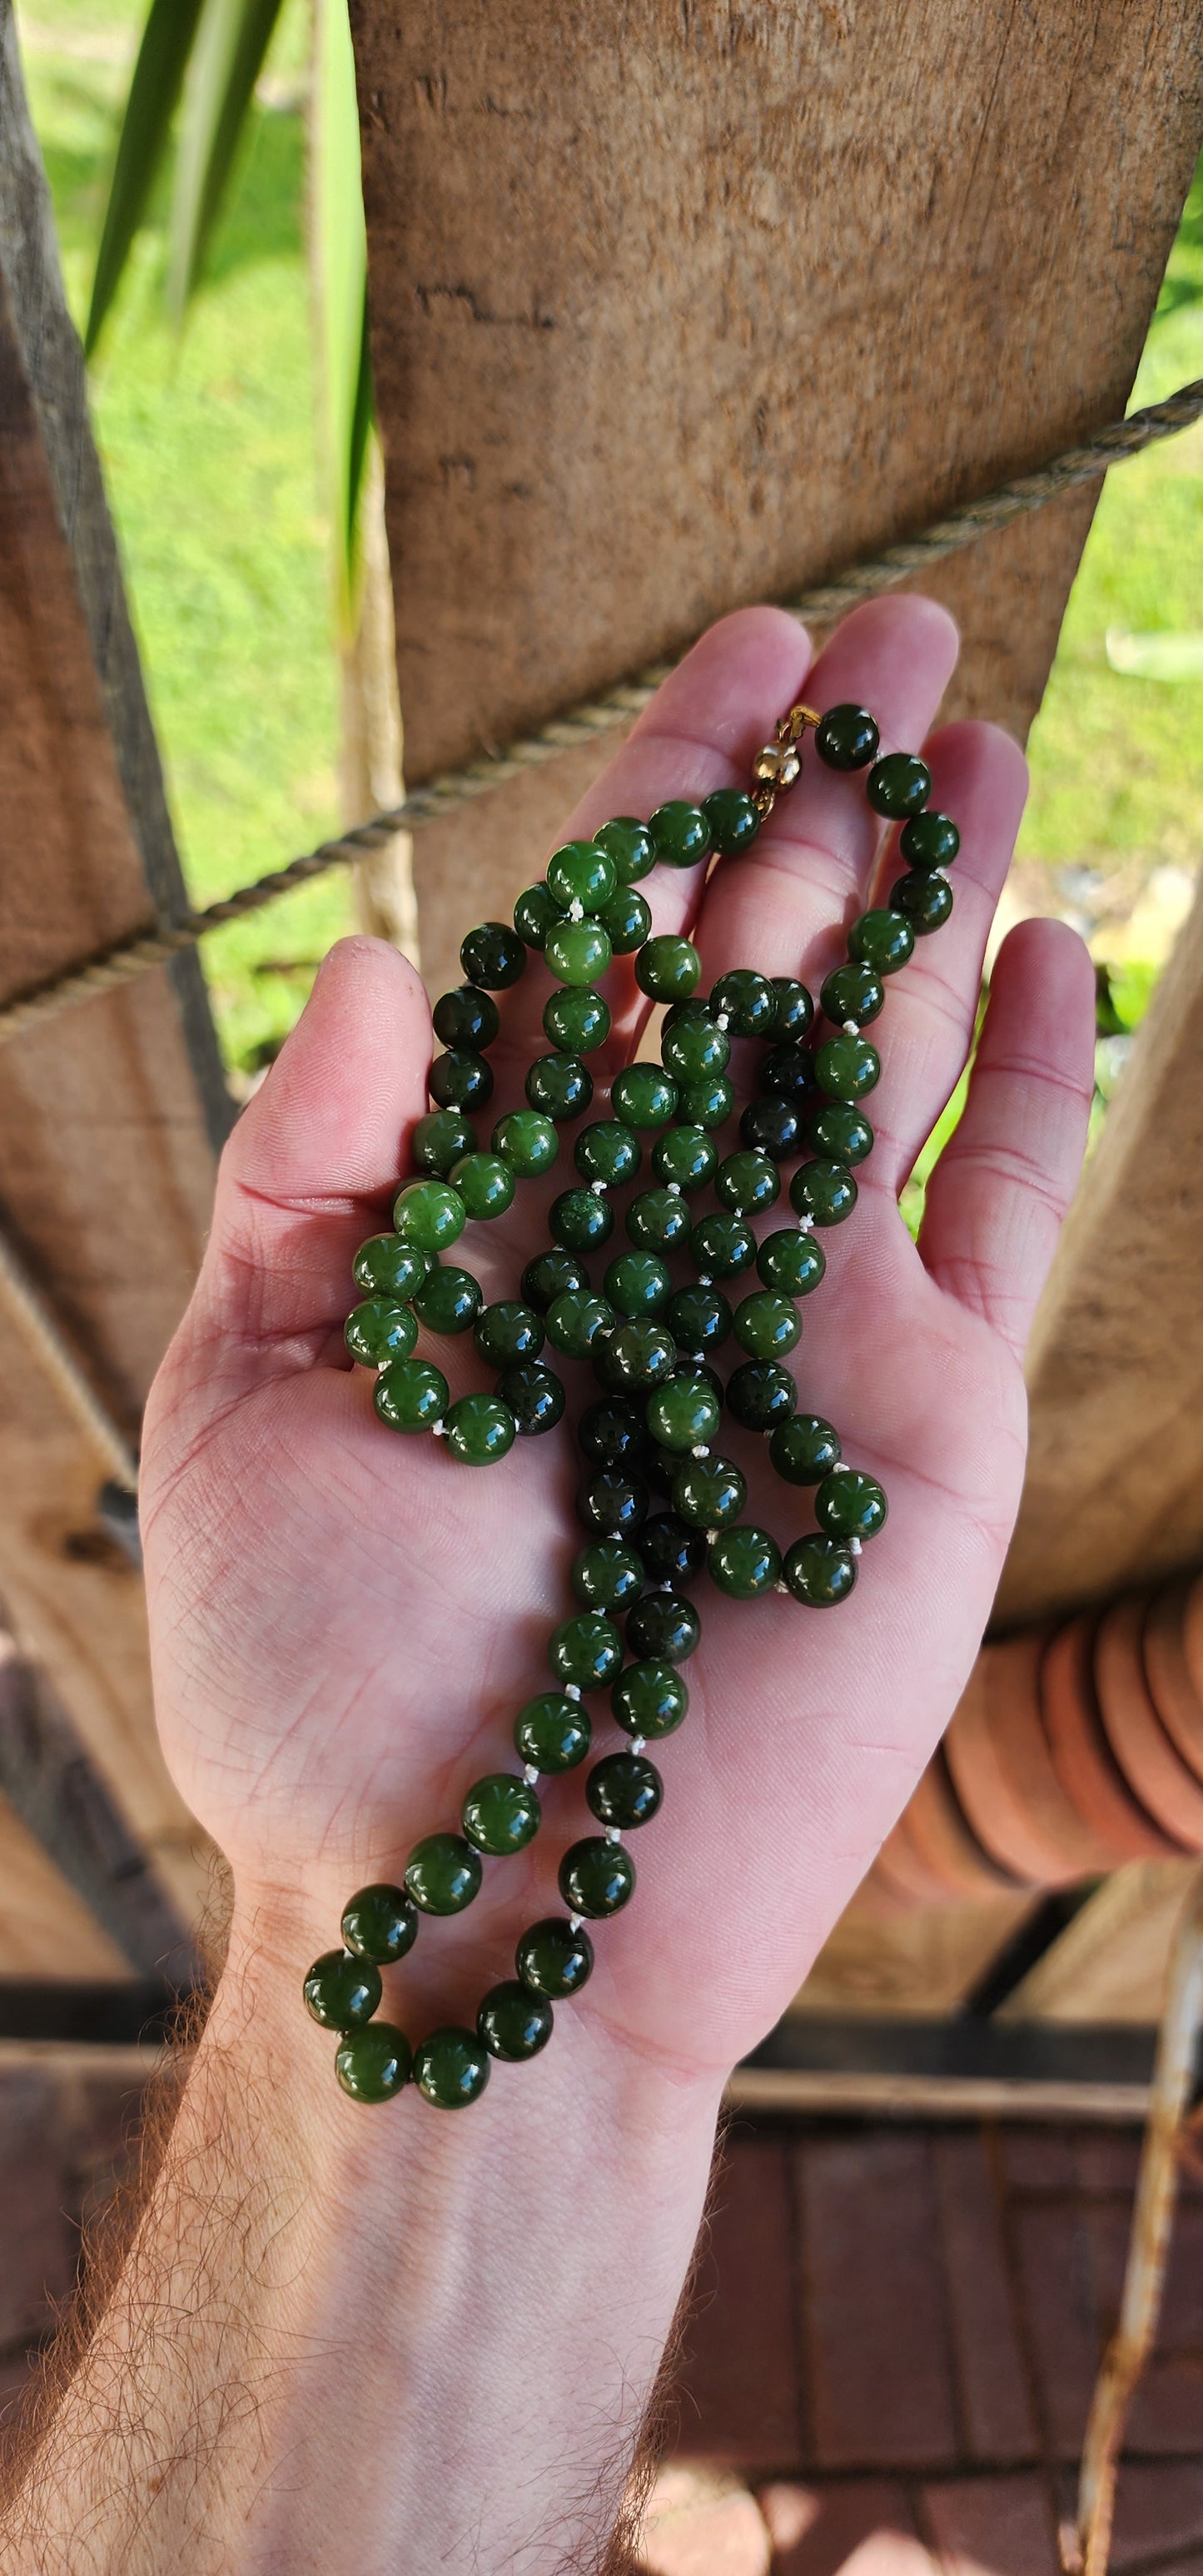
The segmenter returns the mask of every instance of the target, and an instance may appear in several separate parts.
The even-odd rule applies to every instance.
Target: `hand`
[[[1014,742],[985,724],[958,724],[926,744],[938,804],[961,825],[954,917],[891,982],[876,1038],[885,1070],[868,1106],[877,1137],[851,1221],[823,1237],[829,1275],[805,1305],[796,1365],[804,1405],[836,1423],[848,1461],[881,1477],[891,1509],[847,1603],[819,1613],[780,1597],[732,1604],[700,1577],[703,1646],[688,1668],[690,1716],[657,1756],[666,1783],[662,1815],[634,1840],[639,1886],[625,1914],[597,1928],[597,1971],[580,2001],[559,2011],[552,2055],[570,2021],[688,2074],[721,2076],[777,2018],[906,1799],[959,1695],[984,1627],[1019,1497],[1024,1449],[1023,1346],[1082,1154],[1092,1080],[1093,983],[1085,950],[1057,923],[1025,923],[1001,947],[964,1117],[932,1180],[918,1249],[898,1214],[897,1193],[965,1065],[985,944],[1024,801],[1026,767]],[[295,1968],[299,2046],[326,2045],[303,2021],[299,1984],[312,1950],[336,1944],[342,1903],[365,1880],[399,1876],[415,1839],[456,1823],[464,1790],[481,1772],[515,1767],[510,1728],[521,1701],[548,1685],[546,1637],[570,1611],[577,1466],[566,1431],[519,1442],[500,1465],[457,1468],[436,1441],[387,1431],[342,1347],[355,1246],[384,1225],[425,1098],[431,1024],[418,977],[389,947],[350,939],[323,966],[303,1018],[227,1145],[204,1272],[150,1399],[142,1505],[160,1725],[176,1782],[232,1863],[238,1902]],[[713,629],[664,687],[564,834],[747,778],[751,757],[790,702],[860,701],[878,716],[884,748],[918,748],[956,661],[952,622],[931,602],[902,598],[871,603],[848,618],[811,671],[806,636],[783,614],[749,610]],[[722,862],[710,883],[660,868],[645,884],[658,930],[688,926],[703,956],[703,991],[729,965],[800,975],[816,994],[883,862],[862,776],[833,776],[812,757],[749,855]],[[523,1858],[488,1864],[482,1896],[454,1923],[424,1921],[414,1953],[386,1982],[386,2011],[416,2039],[438,2020],[472,2020],[480,1993],[509,1973],[519,1930],[559,1904],[554,1871],[563,1846],[591,1828],[578,1774],[544,1784],[544,1826]],[[490,1296],[513,1295],[571,1165],[567,1138],[548,1184],[522,1183],[510,1214],[458,1248]],[[491,1118],[520,1103],[550,981],[537,958],[502,1007]],[[646,1008],[625,960],[606,979],[615,1030],[595,1080],[627,1058]],[[786,1544],[801,1524],[806,1497],[753,1471],[748,1510]],[[468,1338],[436,1352],[455,1393],[480,1379]],[[592,1373],[566,1364],[573,1402],[592,1400]],[[601,1697],[591,1703],[600,1748],[617,1742]],[[725,1424],[720,1439],[748,1463],[752,1442]],[[505,2077],[538,2088],[539,2065]]]

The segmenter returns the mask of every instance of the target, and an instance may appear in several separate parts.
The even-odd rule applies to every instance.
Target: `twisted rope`
[[[569,750],[596,739],[641,712],[675,664],[665,660],[642,670],[594,699],[569,708],[497,752],[462,764],[411,790],[399,805],[357,825],[223,899],[117,944],[0,1007],[0,1045],[66,1008],[122,984],[195,945],[210,931],[254,913],[337,865],[352,863],[402,832],[419,829]],[[834,579],[779,604],[799,621],[829,623],[863,600],[879,594],[1156,443],[1188,427],[1203,415],[1203,380],[1196,380],[1169,398],[1106,427],[1087,442],[963,505],[920,532],[848,568]]]

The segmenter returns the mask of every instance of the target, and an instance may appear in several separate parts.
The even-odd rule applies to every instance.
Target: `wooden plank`
[[[926,1907],[879,1917],[855,1898],[829,1938],[790,2008],[791,2014],[903,2014],[929,2017],[958,2008],[986,1968],[1016,1929],[1035,1901],[1028,1890],[964,1904]]]
[[[1146,2024],[1160,2020],[1169,1948],[1187,1886],[1197,1871],[1197,1861],[1136,1862],[1124,1866],[1091,1897],[998,2010],[999,2021],[1020,2022],[1035,2019],[1081,2023]]]
[[[0,1792],[0,1977],[40,1978],[123,1979],[132,1975],[129,1961],[61,1873]]]

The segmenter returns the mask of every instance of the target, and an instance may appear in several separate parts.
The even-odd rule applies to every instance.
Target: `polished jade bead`
[[[449,1400],[448,1384],[441,1371],[426,1362],[409,1360],[386,1365],[377,1378],[373,1393],[374,1406],[381,1419],[395,1430],[411,1433],[426,1429],[443,1416]]]
[[[576,1119],[588,1109],[593,1095],[593,1078],[580,1059],[566,1054],[554,1053],[535,1059],[526,1075],[525,1092],[529,1106],[557,1123]]]
[[[890,907],[906,914],[917,936],[929,935],[945,924],[952,912],[954,903],[953,890],[945,878],[936,872],[925,873],[917,872],[896,882],[889,892]]]
[[[618,1631],[605,1615],[587,1611],[562,1623],[554,1630],[549,1642],[548,1657],[553,1676],[563,1685],[574,1684],[585,1691],[606,1687],[616,1676],[622,1664],[622,1641]]]
[[[961,846],[960,830],[950,817],[930,808],[908,820],[899,837],[899,853],[910,867],[921,870],[941,869],[954,862]]]
[[[700,979],[701,963],[697,950],[685,936],[663,934],[647,940],[638,953],[635,965],[635,979],[641,990],[652,999],[661,1002],[676,1001],[693,993]]]
[[[842,772],[854,771],[865,767],[876,758],[880,740],[879,729],[872,715],[863,708],[851,703],[840,703],[826,712],[815,731],[815,747],[819,757],[832,769]]]
[[[344,1908],[340,1927],[344,1944],[355,1956],[378,1966],[395,1963],[407,1954],[418,1934],[419,1916],[404,1890],[390,1883],[374,1882],[359,1889]]]
[[[849,1103],[856,1102],[874,1088],[880,1076],[881,1064],[876,1050],[868,1040],[858,1036],[840,1035],[825,1042],[817,1051],[815,1059],[816,1076],[821,1089],[829,1096]]]
[[[390,1361],[408,1358],[416,1345],[418,1326],[410,1309],[382,1297],[361,1302],[351,1312],[344,1328],[344,1341],[353,1359],[366,1366],[379,1367]]]
[[[436,1334],[451,1336],[472,1328],[481,1308],[482,1292],[475,1278],[465,1270],[453,1264],[433,1268],[422,1288],[414,1294],[413,1307],[422,1324]]]
[[[410,1245],[431,1254],[448,1249],[463,1232],[466,1221],[466,1210],[459,1192],[446,1181],[428,1178],[406,1184],[394,1202],[393,1221],[397,1232]]]
[[[522,2063],[537,2055],[552,2037],[554,2019],[551,2004],[533,1994],[520,1982],[516,1980],[499,1983],[485,1995],[477,2012],[477,2034],[492,2056],[504,2062]]]
[[[353,1274],[358,1286],[401,1303],[423,1284],[431,1269],[431,1256],[412,1242],[393,1232],[372,1237],[357,1250],[353,1266]]]
[[[519,1711],[514,1726],[514,1744],[523,1761],[544,1774],[561,1774],[577,1766],[589,1752],[592,1734],[591,1720],[583,1704],[557,1692],[544,1692],[527,1701]]]
[[[770,1534],[749,1524],[741,1523],[719,1533],[706,1555],[707,1570],[718,1588],[732,1598],[752,1599],[771,1589],[781,1578],[781,1552]]]
[[[603,1247],[613,1232],[615,1219],[613,1209],[601,1195],[585,1188],[573,1188],[562,1193],[554,1200],[548,1213],[548,1230],[557,1246],[582,1254]]]
[[[459,1463],[473,1465],[491,1463],[505,1456],[513,1445],[517,1427],[513,1413],[499,1396],[471,1392],[452,1403],[445,1414],[447,1453]]]
[[[473,1783],[465,1795],[461,1811],[461,1822],[464,1835],[480,1853],[503,1858],[522,1849],[536,1836],[541,1820],[541,1805],[533,1786],[511,1774],[490,1774]]]
[[[826,1534],[800,1539],[787,1551],[783,1561],[783,1577],[794,1597],[806,1606],[832,1606],[847,1596],[856,1582],[856,1560],[846,1545]]]
[[[615,1077],[611,1094],[611,1104],[615,1116],[629,1127],[638,1130],[654,1130],[666,1126],[677,1114],[679,1099],[678,1087],[674,1079],[652,1064],[641,1062],[626,1067]]]
[[[664,1185],[675,1184],[680,1191],[687,1194],[702,1188],[712,1180],[717,1160],[716,1150],[709,1135],[701,1128],[684,1125],[666,1130],[658,1136],[652,1149],[651,1162],[656,1178]]]
[[[736,855],[749,848],[760,830],[761,818],[753,798],[743,790],[731,787],[714,791],[703,800],[702,809],[710,831],[712,845],[721,855]]]
[[[618,1397],[601,1398],[583,1412],[577,1427],[577,1443],[583,1456],[591,1462],[605,1466],[636,1465],[648,1447],[641,1406]]]
[[[500,1024],[499,1013],[491,995],[470,984],[460,986],[442,995],[435,1003],[432,1016],[435,1034],[444,1047],[483,1051],[497,1038]]]
[[[645,1571],[642,1557],[619,1539],[598,1540],[581,1550],[574,1561],[571,1571],[572,1589],[584,1607],[606,1612],[627,1610],[644,1589]]]
[[[887,1498],[879,1482],[863,1472],[841,1467],[823,1480],[815,1495],[815,1516],[822,1530],[832,1537],[864,1541],[877,1534],[884,1525],[888,1514]]]
[[[919,756],[900,752],[886,755],[875,763],[866,782],[866,795],[875,812],[891,820],[906,819],[920,811],[930,797],[932,782],[930,772]]]
[[[611,963],[613,952],[609,936],[600,923],[587,919],[574,921],[563,919],[547,933],[544,945],[545,960],[550,971],[566,984],[574,986],[591,986],[604,975]]]
[[[780,1359],[796,1346],[801,1334],[801,1321],[790,1296],[765,1289],[751,1294],[735,1307],[734,1336],[750,1357],[763,1360]]]
[[[627,1642],[631,1653],[638,1658],[675,1665],[687,1660],[696,1651],[701,1635],[701,1620],[691,1602],[670,1593],[645,1593],[629,1614],[627,1621]]]
[[[540,1176],[554,1164],[559,1149],[554,1122],[531,1109],[508,1113],[496,1124],[491,1137],[491,1151],[504,1157],[518,1178]]]
[[[604,1291],[616,1313],[631,1321],[658,1315],[667,1305],[671,1291],[671,1276],[665,1264],[655,1253],[631,1251],[612,1260],[604,1275]]]
[[[679,1111],[682,1121],[713,1133],[722,1127],[730,1116],[734,1106],[734,1091],[732,1083],[725,1074],[715,1073],[688,1082],[680,1088]]]
[[[586,1784],[586,1799],[592,1813],[604,1826],[627,1830],[641,1826],[655,1817],[663,1800],[663,1784],[660,1773],[646,1757],[628,1751],[607,1755],[593,1767]]]
[[[874,1131],[862,1111],[851,1105],[827,1102],[807,1120],[806,1140],[813,1152],[823,1160],[847,1166],[858,1165],[871,1153],[874,1141]]]
[[[585,1529],[603,1536],[614,1535],[631,1536],[646,1518],[650,1500],[646,1484],[633,1469],[616,1468],[597,1471],[582,1484],[576,1498],[577,1515]]]
[[[710,1009],[716,1016],[723,1015],[734,1034],[743,1038],[768,1038],[774,1029],[777,1004],[772,984],[755,970],[738,968],[727,971],[714,986],[709,998]]]
[[[738,1519],[746,1500],[746,1482],[739,1468],[730,1460],[717,1456],[704,1460],[690,1460],[683,1464],[674,1480],[672,1491],[673,1508],[691,1527],[718,1529]]]
[[[671,1249],[681,1243],[689,1230],[689,1216],[683,1197],[666,1185],[642,1192],[631,1201],[626,1211],[625,1226],[629,1238],[638,1248],[661,1252]]]
[[[798,980],[786,977],[773,977],[770,982],[775,998],[774,1036],[780,1041],[798,1042],[806,1036],[813,1022],[814,1004],[809,990]]]
[[[859,961],[843,965],[825,978],[820,990],[820,1006],[827,1019],[839,1026],[851,1021],[863,1026],[875,1019],[884,1007],[885,991],[880,976],[871,966]]]
[[[511,1364],[497,1379],[496,1394],[513,1415],[518,1433],[524,1436],[538,1435],[550,1430],[562,1419],[567,1404],[564,1384],[549,1367],[536,1361]]]
[[[758,1089],[767,1096],[784,1099],[796,1107],[813,1099],[816,1088],[813,1056],[806,1047],[796,1042],[789,1041],[771,1046],[759,1068]]]
[[[624,1908],[634,1891],[636,1869],[626,1849],[605,1839],[589,1837],[570,1845],[559,1864],[558,1883],[561,1897],[574,1913],[589,1919],[606,1919]]]
[[[658,860],[675,867],[689,867],[706,857],[712,846],[710,828],[703,810],[685,800],[671,799],[655,810],[649,819],[649,826]]]
[[[468,2105],[480,2097],[488,2081],[491,2062],[488,2051],[475,2033],[458,2026],[445,2026],[432,2032],[414,2051],[412,2079],[425,2100],[435,2107],[450,2110]]]
[[[588,1290],[589,1281],[585,1266],[576,1256],[556,1248],[537,1256],[523,1269],[521,1284],[523,1300],[544,1317],[554,1300],[564,1293]]]
[[[494,1087],[494,1073],[485,1058],[467,1049],[453,1048],[434,1058],[428,1077],[428,1088],[431,1098],[443,1108],[466,1111],[482,1109],[491,1097]]]
[[[790,1101],[778,1098],[759,1098],[748,1103],[741,1115],[739,1131],[742,1145],[755,1153],[765,1155],[775,1163],[791,1160],[797,1152],[801,1126],[801,1113]]]
[[[768,1446],[769,1458],[774,1468],[784,1481],[800,1486],[817,1485],[841,1458],[840,1441],[832,1425],[820,1417],[809,1414],[794,1414],[792,1418],[774,1428]]]
[[[733,1371],[726,1388],[726,1403],[734,1420],[748,1430],[763,1433],[790,1419],[796,1407],[797,1391],[792,1375],[786,1368],[772,1361],[747,1361]]]
[[[765,1211],[774,1204],[780,1193],[780,1175],[771,1158],[761,1152],[744,1148],[736,1151],[719,1162],[714,1181],[715,1194],[725,1206],[742,1216]]]
[[[601,911],[615,893],[619,880],[614,861],[601,846],[588,841],[578,840],[562,846],[551,856],[544,874],[549,894],[564,913],[568,912],[573,904],[579,904],[586,913],[595,914]]]
[[[622,884],[632,884],[650,873],[655,864],[655,845],[647,825],[636,818],[623,816],[614,818],[605,824],[595,837],[596,843],[613,861],[618,879]]]
[[[405,2034],[395,2025],[381,2020],[344,2035],[335,2054],[335,2072],[342,2089],[354,2101],[376,2105],[394,2098],[408,2082],[412,2067],[412,2052]]]
[[[756,1265],[758,1275],[766,1287],[792,1298],[812,1293],[823,1277],[827,1263],[822,1248],[809,1234],[788,1227],[766,1238],[758,1250]]]
[[[562,918],[560,910],[551,897],[544,882],[539,881],[522,891],[514,907],[514,927],[525,946],[542,951],[548,930]]]
[[[404,1874],[406,1891],[422,1912],[438,1916],[450,1916],[463,1910],[477,1896],[483,1876],[479,1855],[463,1837],[452,1832],[439,1832],[424,1838],[412,1850]]]
[[[716,1288],[701,1286],[679,1290],[670,1299],[665,1320],[680,1349],[687,1352],[703,1352],[720,1347],[729,1337],[732,1329],[732,1310],[728,1299]]]
[[[613,1310],[605,1299],[586,1290],[570,1290],[553,1300],[547,1309],[545,1321],[548,1340],[554,1348],[569,1358],[584,1359],[598,1335],[609,1333],[614,1325]]]
[[[735,1214],[719,1214],[704,1219],[692,1229],[689,1239],[690,1256],[704,1285],[714,1278],[735,1277],[747,1269],[756,1257],[756,1239],[744,1220]]]
[[[610,941],[613,955],[628,955],[642,948],[651,931],[652,918],[650,906],[634,886],[624,886],[619,889],[598,919]]]
[[[646,1424],[651,1437],[662,1447],[674,1453],[684,1453],[700,1445],[708,1444],[718,1430],[723,1406],[705,1379],[698,1377],[673,1377],[649,1396],[646,1408]]]
[[[490,991],[509,988],[519,980],[525,970],[526,960],[524,943],[514,930],[503,923],[487,922],[468,933],[460,947],[460,963],[466,979],[471,983]]]
[[[543,1010],[543,1028],[550,1045],[563,1052],[577,1057],[601,1047],[611,1031],[611,1014],[604,997],[591,987],[559,987],[549,998]]]
[[[517,1300],[506,1299],[485,1307],[476,1320],[473,1337],[477,1352],[487,1365],[500,1370],[521,1361],[536,1359],[543,1346],[545,1337],[542,1319],[533,1308]]]
[[[905,915],[887,907],[879,907],[867,911],[853,921],[848,932],[849,956],[882,976],[892,974],[906,964],[914,950],[914,930]]]
[[[731,1050],[729,1037],[707,1012],[693,1016],[669,1016],[662,1031],[661,1052],[664,1069],[681,1083],[689,1084],[726,1071]]]
[[[478,1152],[466,1157],[452,1168],[450,1180],[462,1197],[468,1217],[479,1221],[491,1219],[505,1213],[513,1202],[515,1191],[515,1176],[507,1160],[499,1154]]]
[[[478,1140],[476,1130],[468,1119],[455,1110],[445,1109],[428,1113],[417,1121],[410,1139],[410,1148],[414,1162],[424,1171],[442,1177],[446,1176],[454,1162],[477,1149]]]
[[[857,1204],[858,1188],[854,1175],[844,1165],[817,1159],[800,1166],[791,1183],[790,1199],[795,1212],[802,1217],[809,1217],[816,1226],[826,1227],[843,1222]]]
[[[515,1963],[519,1981],[531,1992],[556,2001],[578,1993],[592,1973],[595,1958],[591,1941],[582,1928],[575,1928],[564,1918],[550,1916],[526,1929],[517,1945]]]
[[[649,1582],[676,1586],[688,1582],[700,1569],[705,1553],[705,1542],[700,1533],[692,1530],[673,1513],[664,1511],[649,1518],[636,1534],[636,1544]]]
[[[628,1320],[616,1326],[598,1345],[592,1355],[600,1382],[610,1391],[621,1394],[630,1390],[650,1389],[669,1376],[677,1365],[677,1346],[667,1329],[654,1321]]]
[[[689,1697],[685,1681],[670,1662],[660,1657],[630,1663],[611,1687],[610,1702],[616,1722],[627,1734],[657,1740],[678,1729],[687,1712]]]
[[[587,1182],[599,1181],[609,1186],[623,1185],[635,1176],[642,1162],[642,1148],[634,1130],[615,1119],[605,1119],[593,1123],[580,1132],[574,1145],[574,1160],[578,1171]]]
[[[381,2001],[382,1983],[377,1966],[344,1950],[331,1950],[317,1959],[310,1968],[303,1983],[304,1998],[311,2016],[324,2027],[343,2031],[368,2022]]]

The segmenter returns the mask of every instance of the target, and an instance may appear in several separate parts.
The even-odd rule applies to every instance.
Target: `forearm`
[[[5,2528],[0,2562],[7,2576],[122,2570],[122,2576],[258,2576],[258,2571],[492,2571],[547,2576],[600,2564],[690,2257],[704,2200],[717,2104],[713,2085],[664,2076],[565,2008],[551,2052],[533,2068],[501,2069],[487,2096],[462,2114],[433,2112],[412,2093],[378,2110],[350,2105],[334,2084],[329,2049],[300,2014],[295,1961],[308,1955],[300,1926],[265,1946],[237,1916],[229,1957],[156,2185],[114,2293]]]

